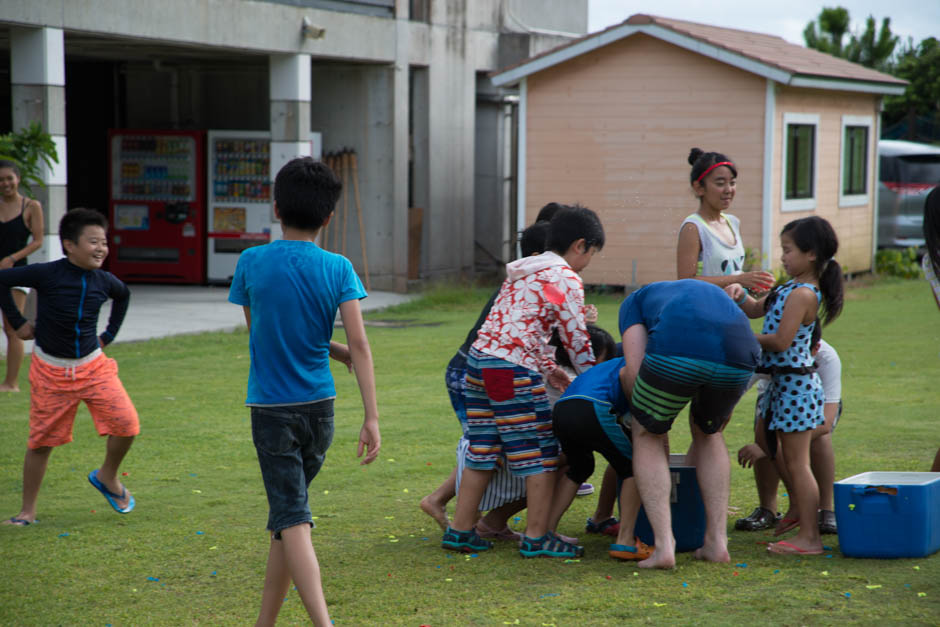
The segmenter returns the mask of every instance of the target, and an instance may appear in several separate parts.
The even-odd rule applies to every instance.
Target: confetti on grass
[[[148,581],[157,582],[159,581],[159,578],[150,576],[148,576],[147,579]]]
[[[57,536],[59,537],[68,537],[70,534],[66,532],[67,533],[62,533]]]
[[[882,588],[882,585],[878,584],[874,585],[866,585],[866,588],[870,590],[873,590]]]

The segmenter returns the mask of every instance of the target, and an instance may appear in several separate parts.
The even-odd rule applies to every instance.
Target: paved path
[[[234,329],[245,324],[242,308],[227,302],[228,287],[148,285],[131,285],[131,303],[116,342],[127,342],[185,334]],[[373,291],[362,303],[362,311],[373,311],[411,300],[415,295]],[[102,309],[99,318],[99,330],[105,329],[110,311],[110,301]],[[5,356],[6,347],[5,337],[0,333],[0,348]],[[31,351],[33,342],[26,342],[27,351]]]

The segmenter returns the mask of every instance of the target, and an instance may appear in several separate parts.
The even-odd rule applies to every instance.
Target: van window
[[[882,164],[881,179],[890,190],[897,192],[918,192],[940,184],[940,154],[935,155],[913,155],[890,158],[882,158]]]

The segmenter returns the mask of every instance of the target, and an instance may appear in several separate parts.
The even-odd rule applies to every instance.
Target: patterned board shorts
[[[118,376],[118,367],[116,361],[101,353],[86,362],[79,361],[74,365],[64,366],[54,358],[48,358],[52,363],[43,359],[36,350],[31,359],[29,378],[31,387],[30,430],[28,445],[30,449],[59,446],[71,442],[73,425],[79,403],[85,401],[99,435],[111,435],[123,437],[137,436],[140,431],[138,414]]]
[[[496,357],[472,349],[468,358],[465,392],[467,416],[467,437],[470,443],[466,457],[466,467],[478,470],[494,470],[504,455],[511,472],[517,476],[528,476],[556,470],[558,461],[558,443],[553,433],[551,411],[541,375]]]

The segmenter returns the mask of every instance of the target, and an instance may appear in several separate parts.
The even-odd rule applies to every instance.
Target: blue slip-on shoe
[[[449,526],[442,537],[442,548],[455,551],[470,553],[492,549],[493,543],[483,539],[472,529],[468,531],[458,531]]]
[[[119,513],[124,514],[131,512],[135,506],[135,500],[132,494],[130,497],[127,506],[123,508],[119,507],[117,500],[125,498],[126,492],[126,487],[122,495],[117,495],[113,493],[102,483],[98,480],[97,476],[98,468],[89,473],[88,480],[97,490],[103,494],[113,509]]]

